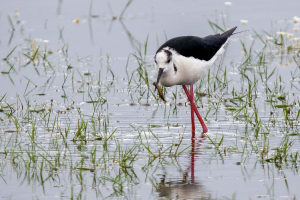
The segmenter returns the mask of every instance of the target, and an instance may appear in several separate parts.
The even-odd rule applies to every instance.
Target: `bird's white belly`
[[[199,79],[203,78],[206,73],[208,69],[212,63],[210,62],[199,60],[192,57],[187,58],[179,55],[174,60],[174,62],[177,67],[177,72],[174,71],[162,74],[160,81],[161,84],[166,87],[170,87],[174,85],[190,85],[196,83]]]
[[[180,69],[180,71],[178,70],[176,85],[190,85],[195,83],[206,74],[206,70],[203,70],[202,67],[204,66],[194,66],[196,67],[190,66],[190,67],[188,66],[185,68]]]

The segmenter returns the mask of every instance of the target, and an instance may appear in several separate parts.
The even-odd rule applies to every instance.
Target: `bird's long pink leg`
[[[192,130],[192,138],[196,137],[195,136],[195,126],[194,115],[194,111],[191,105],[191,116]],[[191,83],[190,88],[190,93],[191,101],[194,101],[194,99],[193,86]]]
[[[197,108],[194,103],[191,99],[190,93],[189,92],[185,85],[183,85],[183,88],[190,102],[191,106],[195,113],[203,129],[203,131],[205,134],[208,130],[205,124],[198,111]]]

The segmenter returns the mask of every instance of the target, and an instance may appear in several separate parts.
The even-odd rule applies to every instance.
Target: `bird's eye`
[[[170,63],[171,59],[169,59],[168,58],[167,63]]]

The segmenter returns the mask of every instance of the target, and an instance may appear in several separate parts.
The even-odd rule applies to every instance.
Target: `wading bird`
[[[159,82],[166,87],[170,87],[174,85],[182,85],[183,88],[190,102],[191,108],[192,136],[196,135],[195,134],[194,112],[195,112],[203,128],[203,132],[207,132],[208,130],[195,105],[193,99],[194,96],[193,91],[193,84],[199,80],[199,79],[204,77],[210,66],[214,63],[218,56],[224,52],[224,48],[229,38],[233,33],[237,27],[235,27],[221,34],[210,35],[203,38],[194,36],[184,36],[173,38],[165,42],[157,51],[154,58],[156,70],[157,70],[157,86]],[[186,85],[190,85],[190,91],[188,91]]]

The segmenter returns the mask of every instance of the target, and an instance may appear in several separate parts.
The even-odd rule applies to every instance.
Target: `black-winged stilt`
[[[192,131],[193,137],[195,133],[194,112],[195,112],[202,126],[204,132],[207,132],[208,130],[195,105],[193,99],[194,96],[193,91],[193,84],[205,75],[211,65],[214,63],[218,56],[224,52],[224,48],[229,38],[233,33],[237,27],[235,27],[221,34],[210,35],[203,38],[194,36],[184,36],[173,38],[164,43],[157,51],[154,58],[156,70],[158,74],[157,79],[157,86],[159,82],[166,87],[170,87],[174,85],[182,85],[191,105],[191,111]],[[190,85],[190,92],[189,92],[185,85]]]

